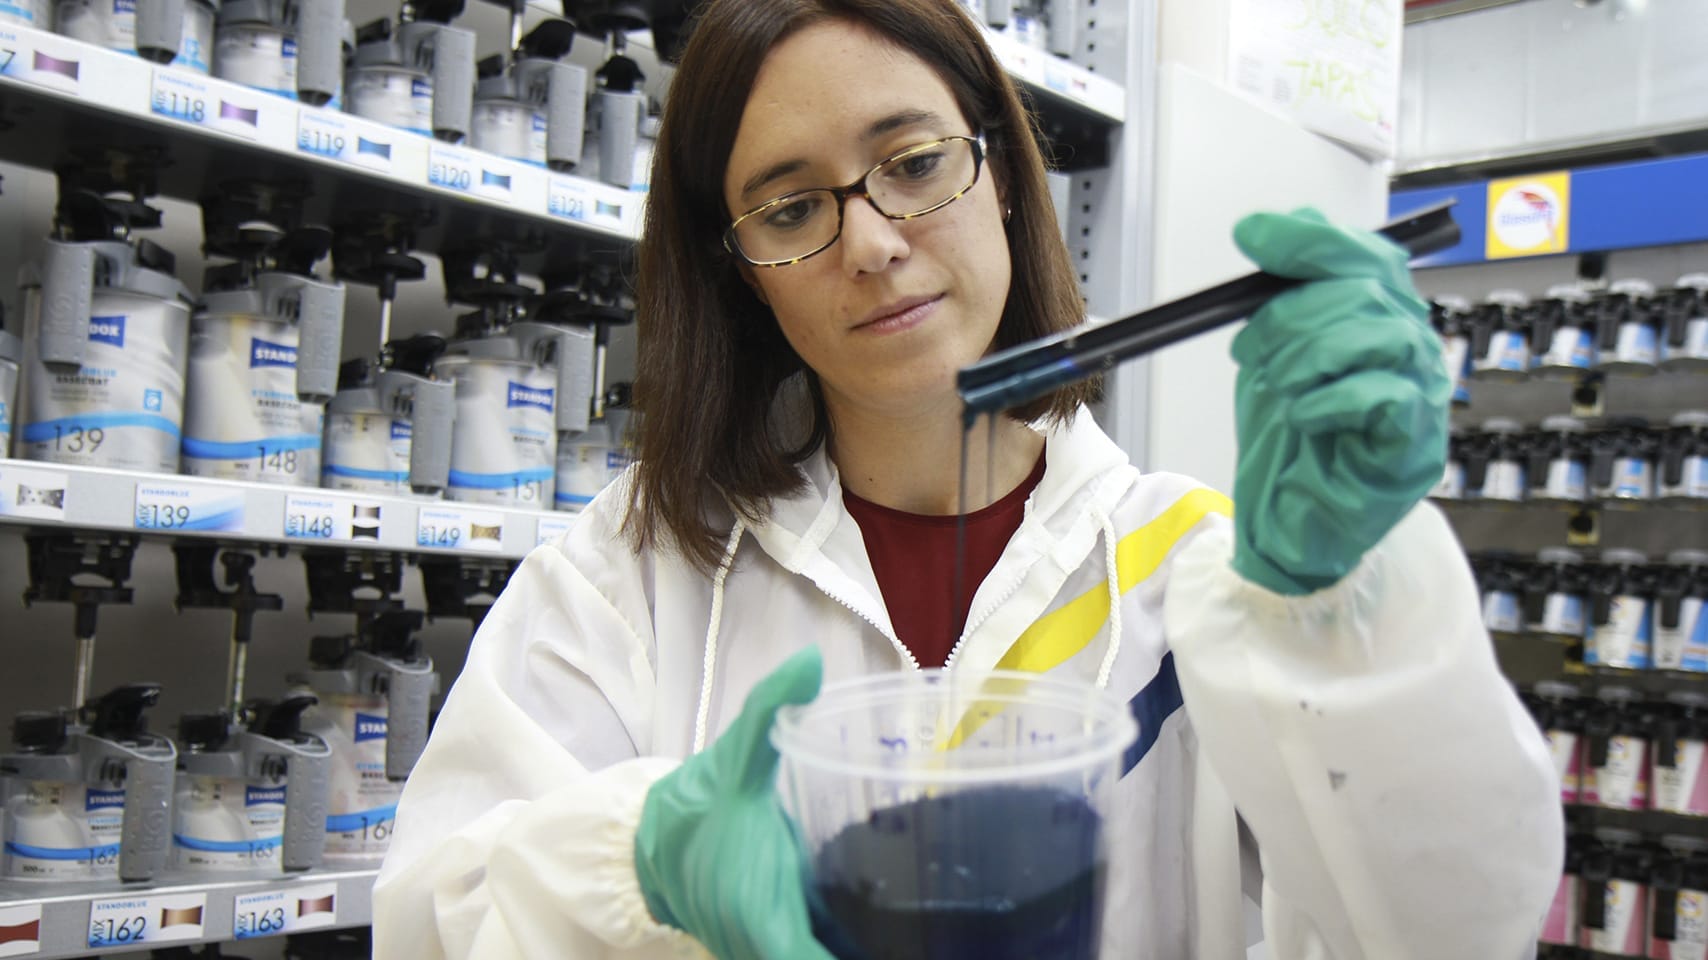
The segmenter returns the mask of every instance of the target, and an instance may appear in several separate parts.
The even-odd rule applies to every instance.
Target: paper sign
[[[1233,0],[1229,13],[1228,84],[1288,114],[1306,128],[1334,138],[1373,157],[1392,158],[1396,144],[1403,7],[1400,0]]]

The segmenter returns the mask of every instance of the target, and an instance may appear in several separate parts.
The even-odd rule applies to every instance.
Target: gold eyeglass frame
[[[910,146],[877,162],[857,179],[842,187],[819,187],[793,191],[768,201],[736,218],[724,232],[723,244],[727,251],[752,266],[770,268],[785,266],[803,261],[831,247],[840,237],[845,221],[846,200],[855,196],[863,197],[881,215],[892,221],[907,221],[935,212],[958,199],[977,185],[985,160],[986,146],[983,132],[972,136],[959,135],[939,138]],[[884,166],[951,141],[965,141],[973,147],[974,168],[972,177],[968,184],[949,197],[922,210],[902,215],[891,215],[878,206],[866,188],[867,179]],[[838,227],[830,239],[821,246],[799,257],[776,261],[756,261],[741,250],[735,234],[736,228],[744,221],[800,196],[820,192],[830,192],[836,200]]]

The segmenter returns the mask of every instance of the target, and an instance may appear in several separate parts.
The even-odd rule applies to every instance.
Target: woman
[[[485,621],[405,794],[374,904],[380,957],[666,957],[828,957],[809,933],[798,852],[774,800],[767,730],[779,705],[813,698],[821,681],[921,664],[1045,671],[1103,685],[1133,705],[1143,728],[1116,804],[1130,840],[1112,861],[1104,957],[1243,958],[1242,883],[1260,896],[1273,958],[1519,957],[1533,942],[1562,862],[1558,787],[1542,740],[1497,670],[1458,543],[1422,495],[1441,473],[1449,382],[1398,248],[1310,215],[1248,217],[1235,236],[1260,267],[1312,282],[1269,303],[1237,338],[1240,461],[1232,503],[1181,476],[1138,473],[1081,408],[1087,388],[1065,389],[972,436],[971,463],[992,462],[993,485],[972,487],[966,588],[951,602],[960,417],[953,372],[991,351],[1079,323],[1082,308],[1052,215],[1029,119],[969,20],[950,0],[712,0],[685,49],[659,139],[638,275],[640,462],[558,541],[531,553]]]

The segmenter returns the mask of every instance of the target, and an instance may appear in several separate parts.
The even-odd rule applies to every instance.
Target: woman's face
[[[885,218],[863,197],[848,198],[839,240],[810,259],[780,267],[749,267],[750,283],[774,312],[782,331],[802,359],[818,374],[831,410],[894,417],[960,409],[953,387],[954,373],[990,350],[1010,284],[1010,261],[1000,200],[988,166],[968,193],[932,213],[902,222]],[[917,144],[947,136],[974,136],[947,86],[924,62],[870,30],[840,20],[803,29],[777,45],[764,61],[744,110],[724,180],[725,204],[735,217],[790,191],[847,185],[883,159]]]

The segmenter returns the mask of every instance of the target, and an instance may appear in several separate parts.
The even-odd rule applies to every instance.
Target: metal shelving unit
[[[0,25],[0,160],[49,171],[69,148],[83,143],[159,147],[167,159],[157,183],[160,195],[192,202],[229,180],[297,178],[314,185],[306,218],[326,223],[355,208],[429,214],[414,247],[429,252],[468,237],[514,240],[524,274],[559,261],[623,261],[638,238],[646,195],[482,153],[201,75],[158,65],[42,31]],[[567,530],[574,514],[411,497],[281,486],[0,458],[0,534],[59,533],[95,540],[138,537],[157,542],[199,541],[237,550],[322,556],[335,551],[395,566],[403,559],[458,575],[463,593],[477,593],[481,576],[502,574],[527,552]],[[1127,269],[1147,235],[1148,220],[1133,213],[1149,179],[1139,160],[1148,150],[1148,129],[1126,124],[1130,104],[1150,95],[1148,47],[1154,32],[1155,0],[1082,8],[1077,64],[988,30],[986,37],[1003,67],[1024,86],[1063,167],[1074,171],[1069,239],[1091,311],[1114,317],[1137,307],[1144,285]],[[168,876],[151,885],[0,883],[0,957],[84,957],[368,925],[376,867],[322,869],[303,876],[229,880]],[[444,602],[445,589],[428,586],[428,606]]]
[[[0,128],[14,131],[0,138],[0,159],[49,170],[68,146],[84,142],[165,148],[169,162],[160,173],[162,194],[194,201],[223,181],[239,179],[304,178],[318,187],[307,212],[330,223],[333,213],[358,207],[430,212],[430,222],[419,234],[421,249],[439,249],[443,237],[493,236],[569,241],[586,255],[621,254],[639,235],[644,195],[392,128],[337,110],[311,107],[276,95],[110,51],[44,31],[0,25]]]
[[[9,934],[0,946],[0,957],[28,956],[39,960],[141,952],[165,946],[183,946],[369,925],[372,914],[372,887],[378,868],[322,870],[298,876],[225,880],[170,878],[143,888],[114,881],[106,884],[35,884],[0,881],[0,928]]]

